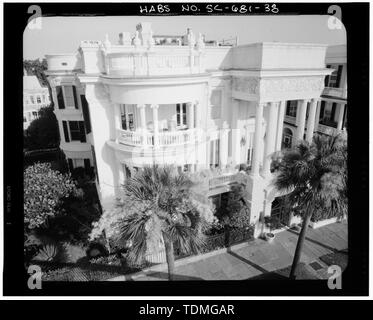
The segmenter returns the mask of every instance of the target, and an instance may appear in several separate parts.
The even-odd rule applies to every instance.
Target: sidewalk
[[[257,239],[248,243],[232,247],[230,251],[222,250],[216,253],[202,255],[177,261],[175,267],[175,280],[244,280],[255,277],[259,279],[263,276],[271,272],[289,267],[292,262],[298,237],[297,233],[291,230],[287,230],[277,234],[275,240],[271,244],[261,239]],[[309,228],[303,249],[301,258],[301,262],[304,263],[303,268],[306,274],[305,278],[309,279],[323,278],[326,272],[327,266],[323,261],[318,258],[348,248],[347,229],[347,223],[342,223],[336,223],[316,229]],[[167,265],[163,264],[154,268],[132,275],[123,276],[110,280],[113,281],[144,281],[149,280],[154,281],[167,280]]]

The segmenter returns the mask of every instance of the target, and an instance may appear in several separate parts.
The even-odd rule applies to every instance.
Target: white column
[[[283,128],[284,119],[285,113],[285,109],[286,101],[281,101],[279,106],[278,109],[277,128],[276,140],[276,144],[275,151],[280,151],[281,149],[282,142]]]
[[[304,133],[305,129],[305,125],[307,106],[308,100],[300,100],[299,99],[298,104],[297,112],[299,112],[299,118],[298,126],[296,132],[296,138],[295,136],[296,141],[300,141],[303,140]]]
[[[256,107],[255,129],[254,139],[253,154],[252,164],[251,175],[256,176],[260,175],[259,174],[259,165],[262,152],[261,143],[262,145],[262,139],[263,117],[263,109],[266,104],[267,103],[258,103]]]
[[[141,129],[143,140],[143,145],[145,146],[147,141],[146,136],[147,136],[146,133],[147,132],[146,127],[146,114],[145,110],[146,106],[145,104],[141,104],[136,106],[139,108],[140,108],[140,115]]]
[[[239,101],[233,98],[232,103],[232,111],[231,109],[232,115],[232,133],[231,137],[232,141],[232,160],[235,165],[239,165],[240,163],[241,148],[240,145],[240,130],[238,126]]]
[[[228,136],[229,130],[227,125],[225,121],[220,131],[220,136],[219,155],[219,162],[222,168],[223,168],[227,165],[228,161]]]
[[[188,127],[189,129],[193,129],[194,127],[194,103],[188,103],[189,107],[189,112]]]
[[[113,139],[117,141],[118,134],[118,130],[122,130],[121,117],[121,109],[120,111],[121,105],[119,104],[113,104],[114,111],[115,125],[115,129],[114,136],[110,137]]]
[[[310,106],[307,124],[307,128],[306,139],[310,144],[312,141],[313,135],[314,133],[316,113],[318,99],[312,99]]]
[[[279,102],[270,102],[268,108],[269,106],[269,119],[267,125],[265,143],[265,150],[263,164],[263,173],[262,171],[263,176],[268,177],[271,175],[270,169],[271,161],[271,156],[274,151],[275,151],[276,133],[276,118],[278,106]]]
[[[158,113],[159,105],[157,104],[152,104],[151,107],[153,111],[153,124],[154,134],[153,132],[154,140],[154,145],[155,147],[159,145],[159,128]]]
[[[343,119],[345,107],[345,104],[340,104],[339,116],[338,117],[337,130],[342,130],[343,123]]]
[[[115,126],[116,130],[121,129],[122,129],[121,120],[121,109],[120,111],[121,105],[119,104],[113,104],[115,120]]]
[[[315,119],[315,126],[314,131],[317,131],[318,129],[320,114],[321,104],[321,100],[318,100],[317,105],[317,107]]]

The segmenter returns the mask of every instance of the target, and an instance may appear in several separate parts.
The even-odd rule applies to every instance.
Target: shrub
[[[40,227],[46,224],[48,219],[60,213],[59,207],[62,199],[66,198],[77,191],[76,186],[70,175],[65,175],[51,169],[51,165],[48,163],[37,163],[27,168],[24,172],[24,219],[26,228],[31,229]]]
[[[250,212],[249,208],[246,203],[246,192],[245,188],[241,185],[232,186],[231,193],[229,191],[227,205],[226,207],[222,207],[217,210],[216,215],[222,225],[232,228],[246,228],[250,227]]]

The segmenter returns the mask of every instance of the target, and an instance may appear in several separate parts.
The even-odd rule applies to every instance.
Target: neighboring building
[[[30,124],[34,119],[38,118],[40,108],[45,107],[50,105],[49,91],[47,87],[42,87],[38,79],[35,75],[29,76],[24,73],[23,80],[23,124],[24,130],[27,129]]]
[[[47,55],[49,80],[61,135],[61,148],[65,153],[71,167],[95,166],[98,191],[103,209],[111,208],[121,193],[121,184],[136,171],[147,164],[173,164],[180,170],[192,172],[216,168],[205,184],[205,194],[218,203],[225,200],[221,195],[227,192],[232,183],[243,183],[248,191],[251,223],[258,225],[260,215],[270,215],[273,200],[280,195],[271,183],[271,155],[281,149],[286,105],[286,101],[291,101],[292,109],[298,110],[298,123],[293,139],[302,139],[307,128],[306,140],[311,140],[316,123],[317,104],[323,92],[325,77],[333,72],[325,67],[326,45],[290,43],[258,43],[235,46],[205,46],[202,36],[195,37],[191,31],[187,37],[187,45],[155,45],[149,23],[141,23],[132,41],[128,33],[123,33],[118,45],[112,45],[107,37],[105,41],[82,41],[77,54]],[[248,164],[248,172],[239,171],[241,164]],[[308,104],[310,116],[306,119]]]
[[[347,110],[347,54],[346,45],[328,46],[325,59],[326,67],[333,70],[332,74],[325,78],[325,87],[321,97],[317,105],[316,114],[316,121],[314,130],[322,134],[333,135],[342,132],[346,132]],[[287,101],[286,106],[285,119],[282,145],[285,147],[291,147],[295,138],[296,128],[300,121],[299,112],[297,112],[297,105],[295,101]],[[306,113],[307,120],[309,113],[309,104]],[[305,133],[308,127],[306,125]]]

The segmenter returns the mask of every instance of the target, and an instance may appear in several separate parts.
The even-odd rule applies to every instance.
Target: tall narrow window
[[[292,117],[296,117],[297,111],[297,101],[295,100],[291,100],[293,101],[287,101],[286,114],[288,116]]]
[[[63,86],[63,90],[65,106],[68,108],[73,108],[78,109],[78,106],[76,94],[76,90],[75,86],[67,85],[65,86]]]
[[[80,141],[80,133],[79,122],[77,121],[69,121],[69,125],[71,141]]]
[[[127,130],[134,131],[134,116],[132,111],[130,110],[129,105],[122,104],[121,106],[120,104],[121,112],[121,122],[122,128],[123,130]]]
[[[176,113],[177,123],[177,127],[181,128],[185,128],[187,124],[187,120],[186,111],[187,106],[186,103],[181,103],[183,104],[177,104],[176,107]]]

